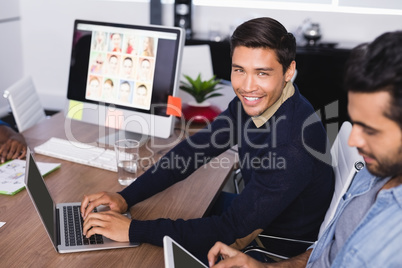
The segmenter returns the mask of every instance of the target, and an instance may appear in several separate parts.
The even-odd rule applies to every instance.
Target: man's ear
[[[294,61],[292,61],[285,74],[285,81],[287,82],[291,81],[291,80],[295,73],[296,67],[296,62]]]

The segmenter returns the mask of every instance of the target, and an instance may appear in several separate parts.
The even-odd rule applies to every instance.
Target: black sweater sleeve
[[[234,145],[236,138],[232,132],[233,126],[233,117],[229,109],[221,114],[209,125],[181,142],[173,148],[134,182],[123,190],[120,193],[126,201],[129,207],[153,195],[186,178],[201,166],[213,158],[219,155]],[[205,162],[200,161],[205,159]]]

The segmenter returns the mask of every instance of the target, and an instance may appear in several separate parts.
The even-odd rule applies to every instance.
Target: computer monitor
[[[74,28],[67,96],[68,102],[66,114],[69,118],[99,125],[102,130],[110,128],[125,131],[113,133],[119,137],[106,136],[110,133],[102,133],[99,142],[107,144],[112,144],[116,138],[126,138],[134,134],[137,135],[136,139],[152,136],[164,138],[168,138],[173,131],[174,117],[168,113],[171,98],[175,96],[178,86],[182,53],[185,37],[183,29],[176,27],[169,27],[149,25],[133,25],[79,20],[75,20]]]

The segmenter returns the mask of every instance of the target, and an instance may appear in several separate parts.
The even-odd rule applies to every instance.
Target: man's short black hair
[[[296,51],[296,43],[295,38],[292,33],[288,33],[285,27],[280,23],[274,19],[265,17],[250,20],[238,26],[231,37],[231,56],[233,56],[233,52],[236,47],[241,46],[252,48],[266,48],[274,50],[277,56],[277,60],[283,66],[283,73],[285,73],[294,59],[295,61]]]
[[[353,49],[346,65],[345,82],[345,87],[349,92],[371,93],[383,91],[389,92],[392,99],[390,105],[390,110],[385,112],[385,116],[398,123],[402,129],[402,31],[394,31],[385,33],[376,38],[373,42],[360,45]]]

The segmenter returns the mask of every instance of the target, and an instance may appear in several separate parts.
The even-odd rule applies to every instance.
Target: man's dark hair
[[[294,59],[295,61],[296,51],[296,43],[295,38],[292,33],[288,33],[285,27],[281,23],[271,18],[263,17],[250,20],[238,26],[231,37],[231,56],[233,56],[233,52],[236,47],[241,46],[252,48],[266,48],[274,50],[277,56],[277,60],[283,66],[283,73],[285,73]]]
[[[345,87],[349,92],[371,93],[385,91],[389,93],[391,97],[390,109],[385,112],[385,116],[398,123],[402,129],[402,31],[394,31],[385,33],[376,38],[373,42],[360,45],[352,50],[351,54],[346,64],[345,82]]]

